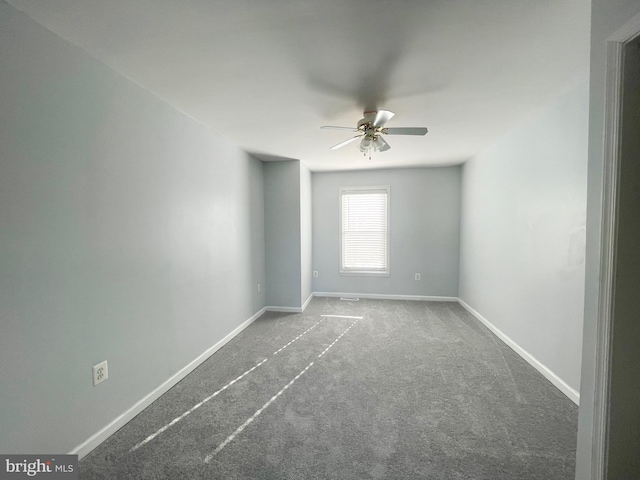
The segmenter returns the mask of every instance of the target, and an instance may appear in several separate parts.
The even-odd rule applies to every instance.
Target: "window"
[[[389,187],[370,187],[366,188],[341,188],[341,274],[389,276],[388,233]]]

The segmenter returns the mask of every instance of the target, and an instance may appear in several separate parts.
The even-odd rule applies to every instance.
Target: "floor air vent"
[[[340,300],[347,301],[359,301],[359,298],[355,297],[341,297]]]

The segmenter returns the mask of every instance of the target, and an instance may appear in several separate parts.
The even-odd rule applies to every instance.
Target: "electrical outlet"
[[[106,360],[94,366],[93,367],[93,385],[96,386],[104,381],[108,379],[108,365]]]
[[[261,292],[262,290],[262,285],[260,284],[258,284],[257,289],[258,292]]]
[[[419,273],[415,273],[415,280],[417,281],[421,280],[421,274]]]
[[[313,277],[317,278],[318,276],[318,271],[313,271]]]

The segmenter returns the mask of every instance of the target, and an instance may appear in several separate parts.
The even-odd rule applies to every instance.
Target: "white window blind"
[[[355,273],[388,275],[389,270],[388,253],[388,202],[389,190],[387,186],[378,188],[348,189],[341,189],[341,273]]]

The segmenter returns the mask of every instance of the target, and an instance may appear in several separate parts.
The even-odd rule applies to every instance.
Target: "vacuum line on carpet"
[[[300,338],[303,336],[318,325],[324,321],[324,317],[323,319],[317,322],[308,329],[302,333],[285,345],[275,352],[274,353],[273,355],[276,355],[283,350]]]
[[[363,317],[359,316],[353,316],[335,315],[320,315],[323,317],[339,318],[356,319],[363,319]]]
[[[264,360],[245,372],[211,395],[193,407],[158,430],[130,449],[129,454],[152,440],[172,426],[184,418],[207,402],[250,373],[267,361],[265,358]],[[324,318],[323,318],[275,352],[273,355],[276,355],[324,321]]]
[[[203,463],[209,463],[215,455],[216,455],[250,424],[272,403],[286,390],[307,371],[310,367],[314,365],[314,362],[312,362],[304,369],[292,380],[273,396],[258,410],[215,449],[214,452],[206,456]],[[359,320],[356,320],[329,345],[318,357],[319,358],[323,356],[330,348],[352,328]]]
[[[218,453],[249,425],[251,423],[272,403],[297,380],[315,363],[312,362],[279,391],[273,396],[259,409],[234,432],[217,447],[214,452],[206,456],[204,460],[205,463],[209,463],[212,458]]]
[[[266,362],[268,362],[266,358],[259,363],[236,378],[215,392],[211,395],[192,407],[192,408],[173,420],[139,443],[137,444],[128,451],[130,453],[136,450],[152,440],[156,437],[181,420],[197,409],[210,400],[247,375]]]
[[[321,353],[317,357],[320,358],[341,338],[360,320],[357,320],[354,322],[335,340]]]

